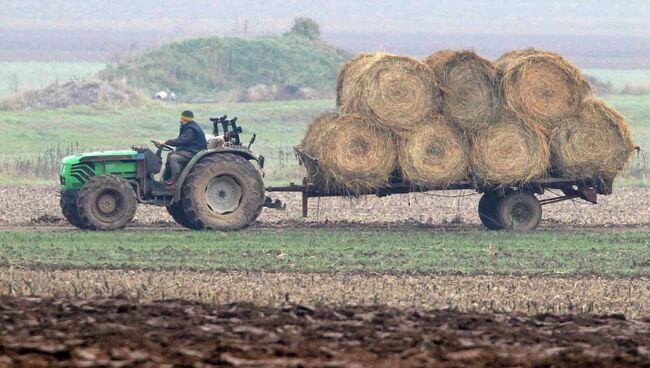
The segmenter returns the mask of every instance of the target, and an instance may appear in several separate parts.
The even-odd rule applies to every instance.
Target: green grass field
[[[650,239],[647,232],[567,233],[556,234],[548,232],[525,234],[484,232],[450,233],[376,231],[283,229],[262,231],[252,230],[234,233],[192,232],[151,232],[147,231],[110,233],[94,232],[0,232],[0,263],[10,267],[37,266],[63,268],[132,268],[215,270],[321,272],[370,272],[472,274],[587,274],[639,276],[650,276]]]
[[[105,67],[105,63],[97,62],[16,62],[0,61],[0,98],[14,94],[16,89],[20,91],[28,89],[42,88],[52,83],[58,82],[63,83],[72,79],[84,78],[97,72]]]

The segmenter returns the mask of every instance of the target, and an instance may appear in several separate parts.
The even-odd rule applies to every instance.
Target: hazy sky
[[[314,1],[284,0],[109,0],[1,0],[0,29],[8,27],[31,28],[63,27],[73,29],[92,27],[137,30],[161,29],[167,31],[183,27],[187,32],[202,33],[211,29],[220,29],[224,32],[246,28],[252,33],[266,33],[284,30],[293,17],[303,15],[316,18],[326,32],[384,33],[459,33],[546,34],[650,36],[650,1],[593,0],[567,1],[552,0],[548,1],[513,0],[491,1],[413,0],[409,1],[387,0],[361,1],[340,0]]]

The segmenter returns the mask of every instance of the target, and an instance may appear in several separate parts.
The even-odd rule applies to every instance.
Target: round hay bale
[[[471,168],[478,179],[489,185],[504,186],[523,183],[546,175],[549,166],[550,156],[547,139],[539,128],[522,123],[516,116],[510,113],[502,113],[490,127],[479,131],[472,137],[471,160]]]
[[[573,118],[563,122],[557,129],[552,132],[550,139],[553,166],[560,176],[575,179],[586,179],[597,178],[612,180],[624,169],[634,149],[630,130],[622,115],[596,98],[586,100],[581,110],[580,119]]]
[[[395,142],[391,134],[372,125],[367,117],[357,114],[344,114],[331,123],[331,127],[327,128],[320,142],[319,155],[320,165],[326,173],[328,181],[328,187],[343,188],[358,190],[377,188],[388,184],[391,174],[395,169],[397,158],[397,150]]]
[[[469,163],[469,145],[465,136],[462,132],[454,123],[449,121],[443,116],[437,116],[423,124],[419,125],[411,134],[400,139],[399,150],[399,163],[404,178],[414,185],[421,186],[440,186],[444,187],[467,178]]]
[[[426,64],[409,57],[399,56],[380,53],[361,55],[344,67],[340,76],[338,99],[342,113],[357,113],[369,117],[375,124],[397,133],[403,133],[411,129],[420,122],[425,121],[440,111],[440,93],[433,72]]]
[[[321,143],[328,129],[332,127],[333,122],[339,117],[339,113],[330,112],[326,112],[315,119],[309,126],[301,143],[301,146],[305,152],[313,156],[319,156],[318,149],[322,147]]]
[[[314,120],[309,126],[300,146],[301,151],[315,158],[321,158],[324,154],[323,150],[325,147],[323,142],[327,134],[328,130],[334,127],[334,123],[339,117],[338,113],[326,112]],[[310,161],[305,161],[304,164],[308,176],[314,184],[323,186],[332,179],[327,177],[326,173],[321,170],[319,166]]]
[[[497,82],[497,69],[491,62],[481,57],[472,51],[463,51],[441,50],[427,57],[424,62],[431,67],[434,72],[442,93],[442,112],[456,122],[465,132],[472,132],[478,129],[485,128],[494,118],[500,103]]]
[[[352,82],[346,82],[346,78],[349,81],[357,81],[360,71],[367,65],[374,55],[369,53],[361,53],[344,64],[341,69],[337,78],[336,95],[336,107],[340,109],[343,104],[343,96],[350,96],[354,94],[349,89],[359,88]],[[342,90],[346,88],[345,92]]]
[[[572,116],[577,116],[583,100],[591,91],[591,87],[579,70],[558,54],[532,49],[511,51],[497,60],[496,65],[502,74],[501,84],[505,105],[517,114],[519,118],[526,122],[535,123],[548,131],[558,126],[563,121]]]

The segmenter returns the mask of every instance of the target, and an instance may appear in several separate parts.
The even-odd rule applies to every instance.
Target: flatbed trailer
[[[599,194],[608,195],[612,193],[612,183],[598,178],[579,180],[556,177],[541,178],[516,185],[500,186],[488,185],[475,178],[445,186],[415,186],[398,177],[393,177],[388,186],[360,191],[345,189],[331,189],[318,184],[314,177],[305,177],[301,184],[290,183],[286,186],[271,186],[265,188],[267,192],[289,192],[302,193],[302,216],[307,218],[309,198],[328,197],[358,197],[366,195],[374,195],[381,197],[397,194],[450,190],[472,190],[483,194],[478,205],[478,214],[482,223],[490,230],[500,230],[527,231],[534,230],[539,225],[542,215],[542,206],[567,200],[580,199],[593,204],[597,204]],[[295,152],[301,165],[315,169],[310,171],[317,173],[320,168],[318,159],[306,154],[296,147]],[[540,200],[537,196],[543,194],[550,189],[559,190],[563,194]]]

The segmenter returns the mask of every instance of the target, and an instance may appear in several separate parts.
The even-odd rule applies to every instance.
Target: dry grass
[[[123,295],[140,301],[180,298],[219,304],[235,302],[251,302],[264,305],[281,306],[287,297],[291,302],[315,305],[383,304],[394,307],[443,308],[456,308],[462,311],[542,313],[572,313],[587,312],[599,314],[624,313],[629,319],[650,316],[650,281],[646,278],[559,277],[496,276],[380,275],[335,273],[331,274],[228,272],[90,270],[50,271],[0,268],[0,294],[19,296],[46,296],[85,298]]]
[[[623,116],[600,100],[593,98],[586,101],[581,110],[579,119],[572,118],[565,121],[551,134],[550,143],[554,168],[564,177],[579,179],[593,178],[598,177],[611,180],[624,169],[634,149],[630,130]]]
[[[442,116],[438,116],[417,127],[412,134],[401,139],[399,145],[399,162],[403,175],[411,184],[423,186],[440,186],[445,187],[453,183],[459,182],[467,177],[469,165],[469,145],[465,136],[457,126]]]
[[[546,175],[549,167],[550,157],[550,152],[547,140],[543,133],[534,126],[530,126],[521,122],[517,117],[509,113],[503,113],[490,128],[479,131],[472,137],[471,164],[473,172],[479,180],[492,185],[507,185],[523,183]]]
[[[572,116],[577,116],[583,99],[590,93],[591,87],[578,69],[558,54],[540,50],[529,49],[511,51],[498,59],[496,64],[502,75],[501,85],[504,97],[504,102],[507,107],[516,113],[519,118],[526,122],[539,124],[544,128],[549,130],[558,126],[563,121]]]
[[[412,58],[408,57],[379,53],[375,54],[361,54],[344,66],[339,77],[339,82],[337,87],[339,108],[344,113],[358,113],[368,117],[377,125],[397,133],[403,133],[410,130],[416,125],[428,119],[440,111],[440,93],[432,70],[425,64]]]
[[[26,91],[18,95],[0,101],[0,109],[10,110],[41,109],[61,108],[79,105],[91,105],[102,108],[130,107],[147,105],[151,100],[141,91],[130,87],[125,80],[107,81],[91,79],[79,81],[70,81],[61,85],[53,84],[43,89]]]
[[[337,120],[325,122],[322,135],[315,147],[305,147],[305,151],[315,153],[315,157],[319,159],[319,164],[326,173],[328,180],[327,186],[331,188],[336,187],[358,190],[380,187],[387,184],[391,174],[395,168],[397,160],[397,150],[395,142],[391,134],[373,125],[366,117],[356,114],[343,114]]]
[[[424,62],[432,68],[442,91],[442,113],[451,118],[465,131],[470,132],[487,127],[495,117],[500,102],[497,83],[497,70],[491,62],[481,57],[472,51],[463,51],[441,50],[427,57]]]
[[[339,117],[338,113],[326,112],[318,117],[310,124],[304,137],[299,147],[303,152],[318,159],[324,155],[323,149],[325,146],[325,140],[327,133],[334,125],[334,123]],[[327,183],[334,180],[316,164],[306,159],[303,163],[307,172],[307,176],[311,179],[314,184],[325,187]]]

